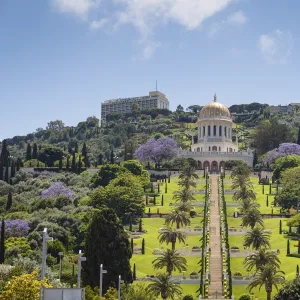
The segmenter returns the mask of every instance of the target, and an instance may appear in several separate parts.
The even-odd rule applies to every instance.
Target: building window
[[[197,151],[198,152],[200,152],[200,148],[198,146]]]
[[[224,134],[226,138],[227,136],[227,127],[225,125],[224,130]]]
[[[212,127],[208,126],[208,136],[212,135],[211,134],[211,128]]]
[[[219,136],[222,136],[222,126],[219,126]]]
[[[211,151],[211,147],[209,145],[209,153]]]
[[[219,152],[221,152],[221,147],[219,147]]]
[[[205,126],[203,126],[203,138],[205,135]]]
[[[217,151],[217,146],[213,146],[212,149],[212,151]]]
[[[214,125],[213,130],[213,135],[216,136],[216,130],[217,132],[216,128],[216,125]]]

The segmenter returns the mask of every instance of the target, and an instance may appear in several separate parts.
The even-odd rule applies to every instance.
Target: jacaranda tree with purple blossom
[[[30,228],[27,221],[25,220],[18,219],[12,220],[8,219],[6,220],[5,221],[5,236],[8,237],[25,237],[28,235]],[[2,226],[0,222],[0,224],[0,229]]]
[[[175,157],[176,157],[178,148],[178,146],[175,140],[171,138],[167,138],[163,137],[165,138],[154,139],[154,138],[149,139],[146,143],[142,145],[136,150],[135,155],[138,159],[139,161],[143,162],[147,162],[151,161],[154,162],[158,167],[162,161],[170,160]]]
[[[55,197],[63,195],[70,199],[73,199],[74,197],[72,190],[69,188],[65,187],[63,183],[61,182],[55,182],[47,189],[41,192],[41,198],[55,198]]]
[[[267,153],[264,159],[264,163],[266,164],[270,164],[274,163],[277,159],[283,156],[286,156],[294,154],[296,155],[300,155],[300,145],[293,143],[283,143],[279,145],[279,147],[272,150]]]

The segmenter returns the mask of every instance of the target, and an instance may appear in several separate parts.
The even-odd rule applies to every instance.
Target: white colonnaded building
[[[210,103],[204,106],[201,111],[196,125],[197,125],[198,132],[196,142],[194,136],[192,139],[191,151],[180,151],[180,156],[187,158],[192,158],[196,160],[199,169],[204,169],[208,168],[209,171],[214,172],[218,172],[221,168],[225,166],[225,162],[231,160],[241,160],[246,162],[251,168],[253,163],[253,152],[249,149],[243,152],[238,150],[238,139],[236,136],[236,142],[232,142],[232,126],[233,124],[230,112],[226,106],[218,102],[215,94],[213,102]]]

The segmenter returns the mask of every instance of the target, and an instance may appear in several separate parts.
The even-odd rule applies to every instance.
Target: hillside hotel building
[[[101,119],[104,120],[106,119],[106,116],[112,113],[120,113],[125,114],[131,112],[133,104],[137,104],[141,110],[146,109],[152,108],[169,109],[169,101],[164,94],[158,91],[151,91],[148,96],[135,97],[125,98],[112,99],[104,101],[101,105]]]

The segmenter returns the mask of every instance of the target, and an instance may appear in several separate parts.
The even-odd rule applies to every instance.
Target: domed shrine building
[[[215,96],[213,101],[203,107],[200,113],[199,118],[196,124],[198,131],[197,138],[192,137],[191,151],[181,151],[181,156],[188,158],[190,157],[194,159],[198,162],[198,169],[204,169],[208,168],[209,171],[216,172],[220,171],[221,167],[225,167],[225,161],[234,160],[243,160],[250,166],[252,166],[253,160],[253,152],[249,149],[245,152],[238,151],[238,138],[234,144],[232,138],[232,126],[233,124],[230,112],[226,106],[218,102],[216,96]]]

